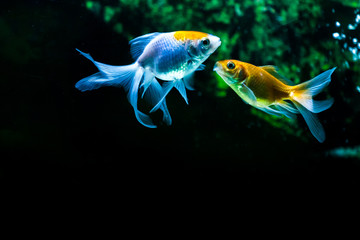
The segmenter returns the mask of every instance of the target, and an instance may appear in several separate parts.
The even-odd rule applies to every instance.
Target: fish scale
[[[259,71],[257,71],[257,72],[246,80],[246,84],[254,93],[257,98],[263,103],[267,103],[267,105],[274,101],[274,95],[272,89],[267,86],[270,84],[266,84],[266,80],[264,80],[263,75],[264,74]]]
[[[186,70],[186,65],[189,59],[189,57],[183,46],[176,41],[173,36],[169,36],[165,38],[160,42],[159,41],[159,46],[162,50],[158,57],[155,67],[159,78],[165,80],[169,80],[180,79],[184,77]]]
[[[288,88],[280,81],[266,71],[259,67],[249,66],[249,71],[254,72],[246,81],[247,86],[253,91],[255,95],[262,104],[266,105],[270,105],[276,101],[280,101],[285,98],[288,98]]]

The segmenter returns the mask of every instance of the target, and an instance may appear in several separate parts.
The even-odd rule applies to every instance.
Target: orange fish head
[[[229,59],[231,60],[224,60],[216,62],[215,67],[214,65],[213,71],[216,71],[228,84],[233,83],[240,82],[246,79],[248,75],[247,74],[245,68],[241,63],[240,61]]]

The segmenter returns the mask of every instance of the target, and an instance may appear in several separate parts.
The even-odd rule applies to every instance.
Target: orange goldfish
[[[315,114],[324,111],[331,107],[334,101],[332,98],[320,101],[314,100],[313,97],[322,91],[330,83],[332,73],[335,71],[336,67],[326,71],[312,79],[303,83],[296,85],[290,80],[284,77],[279,74],[276,67],[272,66],[264,66],[260,67],[247,63],[236,60],[223,60],[216,63],[213,70],[248,104],[269,114],[280,116],[284,115],[289,118],[295,118],[299,112],[304,118],[313,136],[320,142],[325,141],[325,132],[321,124]]]

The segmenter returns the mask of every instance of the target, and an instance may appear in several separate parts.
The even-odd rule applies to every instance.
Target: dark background
[[[178,188],[195,190],[218,188],[229,188],[236,192],[244,188],[271,187],[324,189],[358,187],[360,182],[360,157],[338,158],[328,153],[339,147],[355,147],[359,145],[359,115],[352,109],[359,101],[354,82],[344,87],[338,83],[344,75],[352,79],[351,71],[335,73],[328,92],[335,98],[334,107],[319,115],[327,134],[327,141],[321,145],[312,137],[303,120],[299,117],[299,127],[305,129],[303,138],[285,134],[281,129],[274,128],[250,113],[250,107],[246,105],[231,91],[225,98],[217,98],[211,92],[202,90],[216,58],[212,57],[206,62],[207,70],[196,74],[199,82],[198,91],[188,92],[189,106],[175,90],[170,93],[167,102],[174,124],[168,127],[160,124],[161,114],[153,116],[160,126],[156,129],[147,129],[137,122],[123,89],[105,88],[94,91],[81,93],[73,87],[77,81],[96,72],[96,68],[77,52],[75,47],[89,53],[98,61],[114,65],[123,65],[132,63],[127,36],[115,33],[111,27],[85,8],[83,1],[29,1],[25,3],[4,3],[0,11],[1,110],[0,131],[0,177],[2,184],[29,189],[37,187],[56,189],[92,189],[96,188],[120,191],[142,191],[160,187],[167,191]],[[342,92],[353,94],[347,103],[338,91],[340,87],[347,89]],[[349,123],[342,119],[343,113],[354,113]]]

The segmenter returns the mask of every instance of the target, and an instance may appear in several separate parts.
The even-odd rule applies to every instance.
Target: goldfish
[[[326,138],[324,128],[315,114],[326,110],[330,108],[334,102],[333,98],[325,100],[315,100],[312,98],[322,91],[331,81],[331,74],[335,71],[336,67],[326,71],[308,81],[296,85],[290,80],[279,74],[277,68],[271,65],[263,66],[257,66],[236,60],[224,60],[216,62],[213,69],[239,96],[245,102],[250,105],[269,114],[280,116],[285,116],[292,119],[296,117],[300,112],[314,137],[320,142],[324,142]]]
[[[77,82],[75,86],[78,90],[83,91],[93,90],[106,86],[123,87],[127,93],[128,100],[133,107],[136,119],[143,125],[150,128],[156,128],[149,115],[146,114],[139,110],[137,106],[139,95],[143,98],[153,107],[150,113],[160,109],[163,111],[163,120],[167,125],[171,125],[172,121],[166,103],[165,98],[170,91],[174,86],[179,92],[184,99],[188,104],[186,89],[193,90],[193,75],[195,71],[204,69],[203,62],[220,46],[221,42],[219,37],[207,33],[192,31],[177,31],[162,33],[157,32],[147,34],[136,38],[130,41],[130,51],[132,56],[135,61],[132,65],[118,66],[109,65],[95,61],[90,55],[77,49],[82,55],[91,61],[100,71]],[[158,79],[165,81],[161,85]]]

